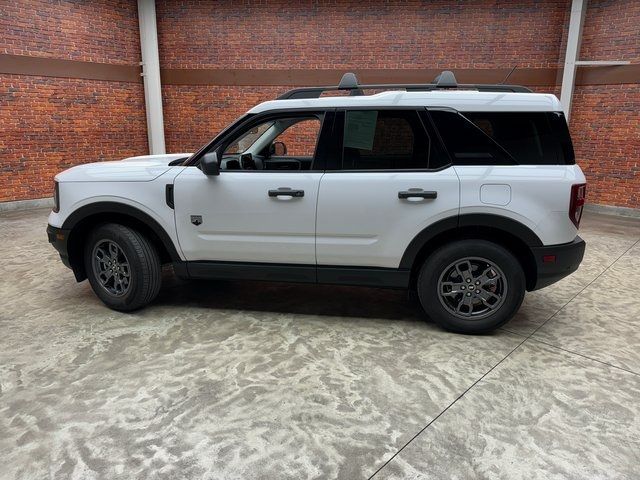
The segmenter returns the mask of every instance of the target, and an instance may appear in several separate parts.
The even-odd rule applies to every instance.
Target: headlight
[[[53,202],[54,200],[53,212],[58,213],[60,208],[60,199],[59,188],[59,184],[58,182],[54,182],[54,189]]]

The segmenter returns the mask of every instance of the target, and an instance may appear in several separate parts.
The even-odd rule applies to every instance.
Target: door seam
[[[318,234],[317,236],[318,216],[318,206],[320,198],[320,194],[321,184],[323,179],[327,172],[323,172],[319,180],[318,184],[318,188],[316,198],[315,214],[314,231],[314,256],[316,268],[316,283],[317,281],[317,269],[318,265],[317,252],[317,240]]]

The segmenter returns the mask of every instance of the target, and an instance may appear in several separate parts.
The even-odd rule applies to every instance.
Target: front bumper
[[[529,290],[536,290],[552,284],[569,275],[577,270],[583,258],[586,244],[581,237],[577,236],[572,242],[565,244],[537,247],[531,249],[535,260],[537,272],[537,277],[535,286]]]
[[[70,230],[62,229],[48,225],[47,228],[47,234],[49,242],[53,245],[60,255],[63,264],[69,268],[72,268],[70,263],[68,249],[68,241]]]

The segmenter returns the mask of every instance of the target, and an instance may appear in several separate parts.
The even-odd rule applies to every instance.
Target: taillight
[[[576,184],[571,186],[571,196],[569,210],[569,218],[578,229],[582,215],[586,197],[586,184]]]

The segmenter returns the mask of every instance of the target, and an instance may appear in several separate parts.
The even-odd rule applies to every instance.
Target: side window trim
[[[437,144],[438,154],[442,156],[444,160],[448,160],[441,165],[433,168],[432,164],[434,160],[434,151],[430,152],[429,163],[428,167],[430,171],[440,171],[453,166],[453,160],[444,143],[443,139],[442,139],[438,130],[435,125],[427,107],[424,107],[419,113],[419,117],[424,127],[431,139],[432,144]]]

